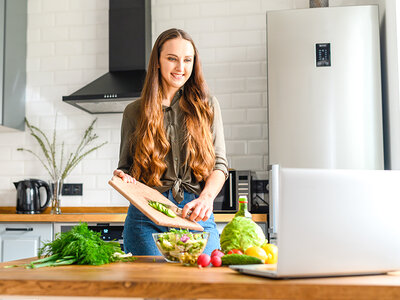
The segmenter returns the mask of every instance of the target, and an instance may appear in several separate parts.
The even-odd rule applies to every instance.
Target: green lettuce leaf
[[[221,250],[226,253],[233,249],[239,249],[243,251],[252,246],[260,246],[264,243],[266,238],[262,228],[249,218],[243,217],[234,217],[232,221],[225,226],[221,234],[220,239]]]

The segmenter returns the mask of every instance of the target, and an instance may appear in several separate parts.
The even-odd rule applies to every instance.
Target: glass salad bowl
[[[197,263],[197,259],[199,255],[203,252],[207,243],[209,236],[209,232],[191,232],[187,230],[179,229],[172,229],[168,232],[160,233],[153,233],[152,235],[155,243],[160,252],[167,262],[180,263],[187,265],[193,265]]]

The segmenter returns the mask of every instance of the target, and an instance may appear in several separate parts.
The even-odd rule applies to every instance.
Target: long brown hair
[[[198,52],[192,39],[185,31],[173,28],[165,31],[158,37],[154,45],[150,56],[148,68],[141,96],[141,114],[136,130],[131,139],[131,151],[133,155],[132,176],[151,186],[161,186],[160,179],[167,167],[164,160],[169,150],[170,146],[164,130],[162,104],[162,79],[159,68],[159,60],[162,47],[166,41],[176,38],[181,38],[191,42],[194,49],[194,58],[192,74],[184,85],[183,92],[179,104],[184,114],[186,133],[185,139],[186,159],[184,163],[189,165],[194,175],[199,182],[206,179],[212,171],[215,163],[215,155],[211,128],[214,115],[207,99],[208,93],[202,70]]]

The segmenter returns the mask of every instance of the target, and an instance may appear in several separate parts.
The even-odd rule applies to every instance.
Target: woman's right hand
[[[120,177],[124,182],[131,183],[136,183],[136,182],[135,178],[134,178],[128,174],[125,173],[121,170],[117,170],[119,169],[115,170],[114,169],[113,175],[116,176]]]

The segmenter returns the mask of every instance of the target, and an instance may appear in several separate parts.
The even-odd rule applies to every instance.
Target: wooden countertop
[[[56,215],[50,214],[50,208],[47,208],[42,214],[16,214],[16,210],[15,207],[0,207],[0,222],[56,222],[60,223],[69,222],[98,222],[110,223],[114,222],[123,223],[125,220],[128,207],[61,207],[62,214]],[[233,218],[233,214],[214,214],[216,222],[228,222]],[[253,220],[257,222],[266,222],[266,214],[253,214]]]
[[[210,267],[200,269],[196,267],[185,267],[179,264],[166,263],[161,257],[139,257],[137,261],[125,263],[117,263],[100,266],[70,266],[50,267],[38,269],[10,268],[6,269],[2,266],[18,263],[27,263],[30,259],[0,264],[0,295],[85,296],[110,297],[175,298],[184,298],[195,299],[199,298],[262,299],[299,299],[303,300],[324,299],[359,299],[370,300],[383,299],[400,299],[400,275],[395,273],[388,275],[346,277],[307,279],[285,280],[275,280],[244,275],[235,272],[226,267]]]

